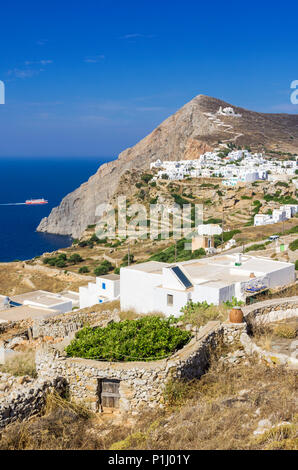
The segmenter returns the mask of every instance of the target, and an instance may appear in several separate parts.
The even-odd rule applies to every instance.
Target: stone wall
[[[242,308],[244,315],[245,321],[249,324],[258,317],[259,318],[266,315],[270,314],[272,318],[282,319],[292,317],[290,316],[295,316],[298,311],[298,296],[293,297],[273,299],[261,302],[247,306]],[[278,312],[278,314],[274,315],[274,312]]]
[[[36,365],[39,377],[52,380],[56,377],[62,377],[66,379],[71,397],[78,401],[83,401],[85,405],[95,411],[100,410],[100,403],[98,393],[99,379],[115,379],[120,381],[120,399],[119,404],[120,410],[134,410],[145,406],[150,407],[163,406],[163,396],[166,383],[172,379],[184,379],[199,378],[205,371],[209,362],[210,351],[220,339],[229,342],[239,338],[240,334],[245,331],[246,325],[219,324],[221,322],[209,322],[196,333],[185,347],[167,359],[147,362],[107,362],[77,358],[67,358],[64,350],[65,346],[69,343],[70,339],[56,345],[44,345],[36,354]]]
[[[99,312],[82,312],[84,311],[70,312],[65,314],[61,314],[53,316],[50,315],[46,317],[39,318],[34,320],[32,330],[33,338],[37,338],[43,336],[48,336],[56,338],[63,338],[72,334],[82,328],[86,324],[102,326],[106,326],[111,321],[119,321],[118,310],[114,309],[113,311],[108,310]]]
[[[66,388],[65,379],[55,378],[51,380],[37,379],[33,379],[29,377],[15,377],[8,374],[0,374],[0,429],[18,420],[23,420],[39,412],[45,404],[47,393],[51,390],[55,390],[59,393],[63,393]]]
[[[243,347],[246,354],[251,355],[255,354],[270,364],[278,365],[283,365],[298,369],[298,359],[285,354],[279,353],[272,351],[266,351],[256,344],[253,341],[246,333],[242,333],[240,337],[240,341]]]

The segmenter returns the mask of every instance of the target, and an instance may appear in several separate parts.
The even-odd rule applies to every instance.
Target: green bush
[[[287,234],[298,233],[298,225],[295,226],[290,229],[286,231]]]
[[[181,195],[174,193],[172,193],[172,195],[175,201],[175,203],[181,207],[183,207],[183,204],[189,204],[189,201],[188,201],[181,196]]]
[[[59,268],[64,268],[68,265],[67,264],[63,259],[59,259],[55,262],[55,266]]]
[[[266,249],[266,245],[264,244],[254,244],[250,246],[245,249],[245,252],[253,251],[264,250]]]
[[[145,175],[144,173],[141,177],[142,181],[144,181],[147,185],[148,183],[153,177],[153,175],[145,173]]]
[[[294,251],[298,249],[298,239],[294,240],[292,243],[291,242],[289,246],[290,250]]]
[[[82,257],[77,253],[72,254],[69,258],[69,262],[72,264],[76,264],[81,262],[84,261]]]
[[[130,253],[129,258],[130,263],[133,263],[134,261],[134,257],[133,253]],[[126,263],[128,262],[128,252],[122,259],[123,262]]]
[[[113,265],[109,262],[110,261],[104,260],[99,266],[94,269],[94,274],[97,276],[105,275],[106,274],[113,269]]]
[[[172,326],[173,321],[171,318],[166,320],[156,316],[152,316],[134,320],[127,320],[117,323],[111,323],[106,328],[96,327],[86,327],[76,333],[75,338],[65,350],[69,356],[95,359],[102,360],[119,361],[156,360],[162,357],[166,357],[182,347],[189,341],[191,334],[176,327]]]
[[[193,252],[189,249],[185,250],[185,243],[187,240],[183,238],[183,239],[177,241],[176,254],[177,254],[176,259],[177,262],[190,260],[191,259],[196,259],[206,255],[205,249],[201,248]],[[149,258],[151,260],[165,262],[175,262],[175,243],[173,245],[160,252],[153,255]],[[191,240],[188,241],[191,242]]]
[[[81,267],[80,267],[78,272],[81,274],[86,273],[90,272],[89,271],[89,268],[87,266],[83,266]]]
[[[51,266],[55,266],[59,268],[63,268],[67,266],[67,258],[66,254],[62,253],[55,257],[48,257],[43,259],[43,263]]]
[[[209,304],[205,301],[201,302],[197,302],[189,301],[185,306],[180,309],[182,314],[179,318],[179,320],[186,324],[189,323],[198,327],[202,326],[210,321],[218,320],[223,321],[226,317],[228,309],[226,305],[216,306],[213,304]]]
[[[84,241],[81,241],[78,243],[79,247],[85,247],[89,244],[88,243],[86,240],[82,240]]]

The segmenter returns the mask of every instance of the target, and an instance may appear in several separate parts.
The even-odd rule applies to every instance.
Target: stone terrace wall
[[[132,410],[147,406],[151,407],[162,406],[165,386],[169,380],[177,378],[184,379],[199,378],[205,371],[208,366],[210,351],[221,338],[229,342],[239,338],[240,334],[246,330],[246,325],[239,326],[235,329],[232,324],[221,324],[217,322],[208,322],[186,346],[168,359],[146,362],[107,362],[77,358],[67,358],[63,351],[69,340],[54,346],[44,345],[36,354],[36,365],[39,377],[51,380],[56,377],[61,377],[65,378],[69,387],[70,394],[76,401],[83,401],[85,405],[95,411],[99,410],[98,383],[99,379],[115,379],[120,380],[120,401],[119,406],[121,410]]]
[[[53,380],[33,379],[29,377],[14,377],[8,374],[0,374],[0,429],[18,420],[23,420],[39,412],[45,404],[46,396],[49,391],[55,389],[58,393],[62,393],[65,389],[65,379],[54,378]]]
[[[298,296],[293,297],[289,297],[274,299],[269,300],[250,305],[242,308],[244,315],[245,321],[249,324],[255,319],[261,320],[262,317],[269,318],[269,313],[272,320],[270,321],[275,321],[296,316],[298,315]]]
[[[119,321],[118,310],[114,308],[113,312],[109,310],[100,312],[81,312],[83,311],[72,312],[39,318],[34,320],[32,330],[33,338],[37,338],[42,336],[46,336],[63,338],[72,334],[80,329],[86,324],[105,326],[111,321]]]

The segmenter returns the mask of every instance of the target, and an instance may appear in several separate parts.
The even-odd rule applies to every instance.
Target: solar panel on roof
[[[192,283],[190,281],[178,266],[176,266],[171,268],[181,282],[185,287],[186,288],[192,287]]]

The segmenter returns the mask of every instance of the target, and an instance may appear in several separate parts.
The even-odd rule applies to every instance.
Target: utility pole
[[[128,259],[127,257],[128,267],[130,264],[130,243],[128,240]]]
[[[221,236],[222,240],[222,244],[223,246],[224,238],[224,205],[222,208],[222,238]]]
[[[177,260],[177,240],[175,240],[175,264]]]

